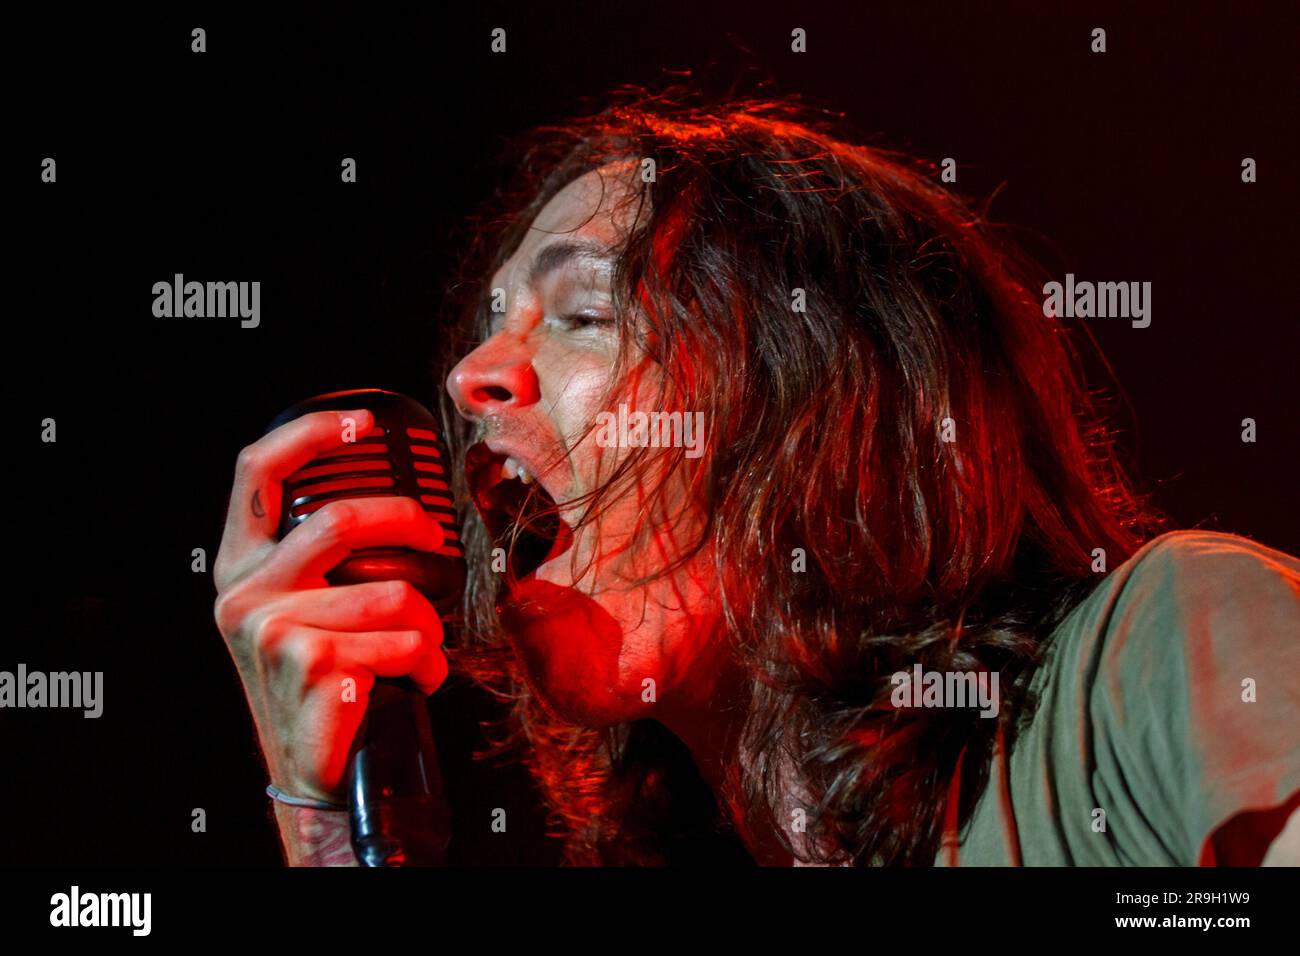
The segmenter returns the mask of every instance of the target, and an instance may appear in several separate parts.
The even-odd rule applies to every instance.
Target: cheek
[[[538,352],[533,364],[539,381],[541,396],[556,427],[570,444],[584,433],[600,409],[611,382],[614,357],[582,350],[568,349],[549,343]]]
[[[607,449],[598,447],[595,425],[598,413],[605,411],[614,361],[613,357],[581,350],[562,350],[557,346],[548,346],[545,357],[539,354],[534,364],[541,384],[541,393],[552,426],[568,451],[569,466],[577,483],[571,492],[579,494],[591,491],[607,479],[625,449]]]

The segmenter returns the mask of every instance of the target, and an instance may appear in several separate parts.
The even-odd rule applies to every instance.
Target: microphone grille
[[[330,502],[350,498],[385,496],[412,497],[441,524],[446,537],[439,553],[451,558],[464,558],[450,480],[450,458],[433,416],[420,404],[400,394],[372,389],[330,393],[304,401],[278,416],[271,428],[308,412],[344,408],[368,408],[375,416],[376,427],[367,435],[324,452],[289,476],[284,482],[280,537]]]

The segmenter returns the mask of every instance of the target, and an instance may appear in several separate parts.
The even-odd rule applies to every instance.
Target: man
[[[464,644],[450,661],[513,702],[504,740],[532,770],[575,863],[658,863],[699,858],[711,835],[733,831],[760,864],[1177,864],[1296,861],[1300,707],[1300,563],[1241,538],[1189,532],[1152,538],[1154,523],[1129,490],[1088,401],[1060,320],[1046,316],[1021,267],[934,177],[896,157],[842,143],[783,103],[752,102],[695,109],[661,96],[543,131],[521,165],[522,183],[471,259],[465,353],[447,377],[447,393],[466,424],[453,441],[463,462],[470,572]],[[330,504],[276,545],[273,539],[281,479],[339,440],[342,418],[370,424],[364,409],[304,416],[242,453],[217,572],[217,619],[244,681],[274,785],[298,805],[276,802],[290,863],[351,863],[345,815],[320,807],[336,801],[360,706],[339,703],[340,681],[408,675],[431,694],[448,673],[440,622],[426,600],[405,585],[325,586],[324,574],[352,549],[379,544],[435,549],[441,532],[411,501],[366,498]]]

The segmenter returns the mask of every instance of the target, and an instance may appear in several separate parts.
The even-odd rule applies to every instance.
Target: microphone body
[[[325,504],[346,498],[386,496],[412,497],[442,525],[446,536],[442,549],[432,553],[397,547],[368,548],[353,552],[325,577],[332,586],[395,579],[407,580],[430,600],[444,620],[456,615],[465,588],[466,570],[452,498],[449,457],[436,420],[426,408],[407,396],[375,388],[320,394],[283,411],[268,427],[268,431],[311,411],[366,408],[374,414],[376,427],[371,434],[323,453],[284,481],[279,534],[281,538]],[[349,756],[347,786],[353,850],[362,866],[429,866],[445,864],[446,838],[450,822],[424,694],[407,679],[379,679],[374,686]]]

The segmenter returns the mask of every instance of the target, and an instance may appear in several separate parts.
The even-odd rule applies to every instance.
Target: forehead
[[[528,268],[538,252],[548,244],[558,241],[590,240],[615,249],[621,245],[635,210],[635,203],[628,202],[634,191],[633,173],[636,167],[634,159],[618,163],[612,163],[582,175],[565,186],[544,206],[530,225],[519,246],[497,273],[496,279],[510,283],[526,280]]]

